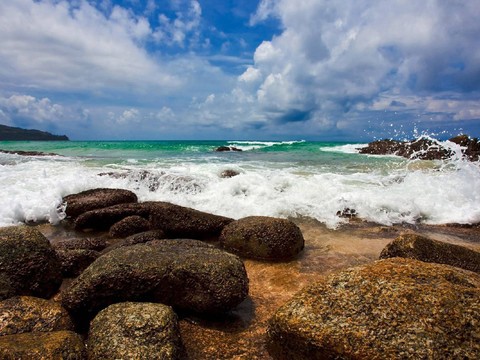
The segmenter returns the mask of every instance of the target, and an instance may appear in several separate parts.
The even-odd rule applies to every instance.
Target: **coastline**
[[[299,226],[305,239],[305,248],[296,259],[286,262],[271,262],[243,259],[249,279],[250,287],[248,298],[232,311],[221,317],[202,318],[191,315],[180,314],[180,331],[190,359],[214,358],[219,359],[272,359],[266,348],[266,335],[267,323],[276,310],[306,286],[331,274],[351,267],[371,263],[378,260],[380,253],[385,246],[403,233],[417,233],[445,242],[463,246],[480,252],[480,228],[476,227],[443,225],[402,225],[386,226],[360,221],[354,219],[335,230],[329,229],[323,224],[313,219],[305,218],[292,220]],[[35,226],[53,243],[70,238],[99,236],[107,238],[105,233],[85,233],[77,232],[64,225],[39,224]],[[71,280],[67,279],[65,285]]]

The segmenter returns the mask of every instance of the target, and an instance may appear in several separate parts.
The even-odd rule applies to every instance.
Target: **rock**
[[[233,221],[233,219],[215,215],[180,206],[168,203],[157,202],[152,209],[150,220],[153,229],[161,229],[166,233],[167,237],[174,238],[178,238],[207,239],[218,238],[222,230],[225,226]]]
[[[87,250],[100,251],[104,249],[107,245],[105,238],[97,237],[95,238],[78,238],[58,241],[58,242],[52,245],[56,250]]]
[[[227,311],[235,307],[244,300],[248,293],[248,279],[243,263],[239,258],[199,241],[191,240],[157,240],[148,243],[119,248],[105,254],[92,263],[63,293],[62,304],[80,322],[90,319],[99,311],[113,303],[129,301],[146,301],[163,303],[178,309],[200,313],[217,313]]]
[[[32,227],[22,226],[10,227],[0,228],[0,300],[17,295],[28,295],[45,298],[51,297],[58,289],[62,281],[61,269],[61,265],[57,255],[47,239],[36,229]]]
[[[221,231],[225,225],[233,221],[232,219],[203,212],[165,202],[145,202],[134,204],[125,204],[113,206],[107,208],[89,211],[79,216],[75,221],[75,228],[79,230],[86,229],[104,230],[108,229],[114,224],[127,217],[136,215],[150,220],[150,228],[156,230],[160,229],[164,231],[167,237],[172,238],[183,238],[206,239],[218,237]]]
[[[185,357],[185,353],[180,335],[177,317],[170,307],[162,304],[125,302],[111,305],[99,313],[92,321],[89,333],[87,346],[89,359],[93,360],[126,359],[181,359]]]
[[[346,270],[332,275],[304,289],[278,310],[269,322],[267,333],[269,353],[276,359],[433,359],[476,359],[480,357],[480,335],[478,331],[480,320],[480,275],[445,265],[425,263],[411,259],[393,258]]]
[[[126,238],[119,241],[105,249],[104,253],[108,252],[117,248],[143,243],[149,242],[149,241],[165,239],[166,238],[165,233],[161,230],[151,230],[148,231],[132,235]]]
[[[65,359],[72,360],[81,360],[86,359],[86,351],[81,336],[71,331],[55,331],[57,332],[35,333],[27,333],[12,335],[0,336],[0,359],[17,359],[40,360],[48,359],[55,360],[61,360]]]
[[[459,135],[448,140],[459,145],[462,147],[462,153],[471,161],[478,161],[480,158],[480,143],[478,138],[471,138],[466,135]]]
[[[393,155],[397,153],[401,147],[403,143],[395,140],[386,139],[374,141],[368,144],[368,146],[358,149],[361,154],[384,155]]]
[[[63,277],[71,278],[76,277],[82,273],[90,264],[100,256],[100,253],[92,250],[79,249],[77,250],[57,250],[57,254],[61,262],[61,266],[62,272]]]
[[[299,227],[289,220],[270,217],[256,216],[251,216],[235,221],[226,226],[223,230],[220,237],[220,242],[225,249],[233,251],[244,257],[259,259],[274,260],[288,260],[292,259],[300,253],[304,247],[304,239]]]
[[[233,151],[238,152],[242,151],[242,150],[232,146],[221,146],[215,149],[216,152],[220,152]]]
[[[392,155],[401,156],[410,159],[433,160],[447,159],[453,155],[452,151],[429,139],[425,138],[421,138],[413,141],[404,142],[386,139],[372,142],[366,147],[359,149],[360,154]]]
[[[63,330],[74,330],[72,321],[66,310],[58,303],[48,300],[27,296],[11,297],[0,302],[0,336],[16,334],[28,332],[49,332]]]
[[[88,211],[96,209],[108,207],[114,205],[126,203],[133,203],[137,202],[137,197],[132,191],[121,189],[113,189],[99,188],[81,192],[76,194],[69,195],[63,198],[63,201],[67,203],[66,210],[66,215],[74,218]]]
[[[137,215],[132,215],[134,216],[129,216],[121,220],[110,227],[109,233],[111,237],[124,238],[134,234],[144,232],[150,229],[150,224],[147,220],[142,217]]]
[[[414,259],[426,262],[445,264],[461,268],[475,272],[480,273],[480,253],[461,246],[442,242],[430,239],[426,237],[415,234],[403,234],[386,246],[382,251],[380,255],[381,259],[396,257],[401,257]]]
[[[224,170],[220,175],[221,178],[230,178],[239,175],[240,173],[234,170]]]

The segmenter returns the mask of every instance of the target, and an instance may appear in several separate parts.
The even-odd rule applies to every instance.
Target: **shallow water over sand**
[[[369,263],[378,259],[381,250],[391,241],[403,232],[415,231],[435,239],[465,246],[480,252],[480,228],[433,226],[416,227],[411,225],[388,227],[354,221],[336,230],[328,229],[325,225],[310,219],[294,220],[302,230],[305,240],[305,249],[296,260],[285,263],[273,263],[244,260],[250,283],[249,297],[232,312],[222,317],[205,319],[189,315],[181,315],[180,325],[183,339],[190,359],[271,359],[265,347],[265,334],[268,320],[279,307],[305,286],[333,272],[357,265]],[[64,239],[93,235],[77,233],[60,226],[42,225],[38,228],[53,242]]]

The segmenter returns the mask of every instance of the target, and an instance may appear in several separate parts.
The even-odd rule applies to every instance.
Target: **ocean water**
[[[101,187],[130,189],[138,195],[140,201],[166,201],[216,214],[237,218],[253,215],[315,218],[333,229],[347,221],[336,213],[353,208],[360,219],[387,225],[398,223],[420,223],[433,224],[456,223],[468,224],[480,222],[480,164],[466,161],[459,155],[444,161],[409,160],[393,156],[375,156],[359,154],[357,149],[366,144],[295,141],[275,142],[253,141],[167,141],[84,142],[71,141],[67,142],[0,142],[0,150],[31,150],[56,153],[61,156],[29,157],[0,153],[0,227],[32,221],[48,221],[55,224],[65,217],[62,196],[89,189]],[[225,145],[240,148],[243,152],[215,152],[216,147]],[[235,170],[239,175],[225,179],[220,175],[226,170]],[[450,147],[460,154],[458,145],[444,142]]]

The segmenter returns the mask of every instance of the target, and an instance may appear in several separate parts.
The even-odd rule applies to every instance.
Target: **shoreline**
[[[315,220],[306,218],[292,220],[299,226],[305,239],[305,248],[296,259],[286,262],[271,262],[243,259],[250,283],[249,296],[238,307],[221,317],[202,318],[188,314],[179,314],[181,334],[190,359],[216,358],[221,359],[272,359],[266,349],[265,335],[268,321],[276,310],[306,286],[331,274],[351,267],[371,263],[378,259],[383,248],[402,233],[415,233],[424,235],[430,238],[467,247],[480,252],[480,228],[476,226],[446,225],[400,225],[386,226],[359,221],[354,219],[335,230],[329,229],[323,224]],[[108,239],[108,233],[83,233],[71,229],[65,223],[60,225],[40,224],[33,225],[53,243],[60,240],[82,237],[103,237]],[[53,299],[59,300],[59,294]]]

